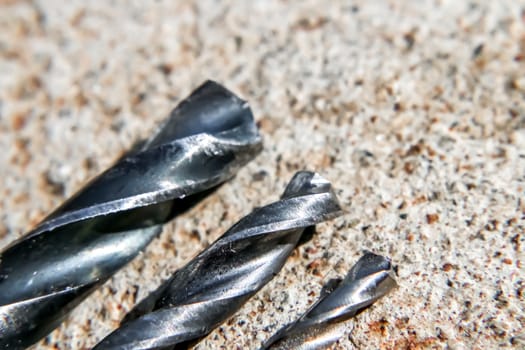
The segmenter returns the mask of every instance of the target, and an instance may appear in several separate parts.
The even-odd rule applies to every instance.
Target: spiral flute
[[[95,349],[156,349],[168,347],[198,339],[206,335],[236,312],[243,304],[276,275],[296,246],[306,228],[335,217],[343,213],[329,182],[317,174],[305,171],[297,173],[288,185],[280,201],[255,210],[232,227],[221,237],[176,273],[155,292],[139,304],[131,313],[119,328],[103,340]]]
[[[76,305],[134,257],[160,232],[163,223],[190,206],[236,173],[238,169],[254,157],[261,150],[261,140],[250,109],[246,103],[218,84],[208,80],[172,111],[166,122],[150,139],[124,156],[108,170],[97,177],[48,217],[26,236],[7,247],[0,255],[0,348],[18,349],[28,346],[52,331]]]
[[[302,316],[295,322],[290,324],[279,331],[268,341],[264,345],[260,350],[280,350],[291,349],[312,350],[323,349],[335,342],[341,337],[344,331],[344,324],[337,324],[352,317],[385,295],[397,285],[394,278],[394,273],[390,260],[382,256],[367,252],[353,267],[343,281],[332,280],[323,290],[320,299]]]

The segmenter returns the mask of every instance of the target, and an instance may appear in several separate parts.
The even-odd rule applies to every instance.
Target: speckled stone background
[[[398,266],[399,289],[347,324],[347,333],[333,349],[417,349],[422,348],[487,349],[499,347],[525,348],[524,196],[525,156],[525,1],[515,1],[256,1],[157,1],[146,6],[141,2],[27,1],[0,0],[0,248],[22,235],[86,181],[107,167],[138,139],[147,135],[185,95],[207,78],[218,80],[250,102],[265,139],[264,152],[234,179],[194,209],[168,226],[147,250],[77,308],[67,322],[34,348],[51,349],[89,348],[118,325],[121,318],[166,276],[190,259],[253,208],[275,200],[295,171],[305,168],[318,171],[333,182],[347,211],[345,216],[319,227],[314,239],[297,250],[280,274],[237,313],[200,343],[195,349],[255,349],[277,329],[307,309],[328,279],[344,275],[366,248],[390,256]]]

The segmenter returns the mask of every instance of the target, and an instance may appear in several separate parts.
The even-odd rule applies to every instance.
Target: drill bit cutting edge
[[[0,348],[18,349],[31,345],[56,328],[69,312],[94,290],[132,259],[161,231],[162,224],[191,206],[219,185],[234,176],[237,171],[260,152],[262,145],[249,105],[218,84],[208,80],[174,109],[167,120],[150,139],[124,156],[108,170],[97,177],[50,215],[32,231],[5,249],[0,255]]]
[[[394,273],[390,260],[382,256],[367,252],[357,262],[342,281],[334,280],[325,287],[318,301],[296,321],[284,327],[264,344],[261,350],[297,349],[306,350],[313,350],[324,349],[339,339],[344,332],[344,325],[339,323],[353,317],[358,313],[385,295],[397,285],[394,277]]]
[[[206,335],[236,312],[242,305],[276,275],[298,243],[305,229],[314,225],[342,214],[341,208],[329,182],[315,173],[303,171],[296,174],[290,182],[280,200],[276,202],[255,210],[232,227],[221,237],[177,272],[135,308],[120,327],[99,343],[94,349],[156,349],[170,347],[198,339]]]

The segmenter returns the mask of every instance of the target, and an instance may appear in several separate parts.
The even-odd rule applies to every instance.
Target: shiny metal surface
[[[263,345],[262,350],[293,349],[310,350],[324,349],[338,340],[344,332],[344,326],[339,323],[352,317],[385,295],[397,285],[394,278],[394,273],[390,260],[382,256],[367,252],[353,267],[343,281],[332,281],[323,289],[320,299],[302,316],[295,322],[288,325],[279,331]]]
[[[261,140],[250,109],[246,103],[218,84],[208,80],[173,110],[167,120],[150,139],[123,157],[113,166],[92,181],[42,222],[31,232],[5,249],[0,255],[0,348],[23,348],[37,341],[54,329],[71,310],[91,292],[134,257],[160,232],[162,224],[193,204],[220,184],[230,178],[261,150]]]
[[[232,227],[221,237],[185,266],[179,270],[155,292],[144,300],[127,316],[121,327],[104,339],[95,349],[156,349],[170,347],[203,337],[230,317],[252,296],[276,275],[296,246],[306,228],[342,214],[340,206],[329,182],[317,174],[309,172],[298,172],[288,185],[280,201],[255,210]]]

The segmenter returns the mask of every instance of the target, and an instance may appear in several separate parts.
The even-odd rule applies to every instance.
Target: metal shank
[[[367,252],[353,267],[343,281],[334,281],[325,287],[319,300],[302,316],[297,321],[286,326],[275,334],[272,338],[265,343],[261,350],[295,349],[308,350],[324,349],[339,339],[344,331],[343,325],[336,323],[349,319],[385,295],[397,285],[395,279],[390,260],[382,256]]]
[[[261,150],[261,141],[249,105],[218,84],[208,80],[172,111],[168,119],[151,138],[124,156],[110,168],[89,183],[24,237],[13,243],[0,254],[0,348],[23,348],[37,341],[55,328],[76,305],[140,252],[160,231],[163,223],[190,206],[214,188],[231,177]]]
[[[156,349],[173,346],[203,337],[230,317],[252,296],[278,273],[296,246],[305,228],[335,217],[343,213],[329,182],[312,172],[298,172],[287,187],[280,201],[255,210],[236,224],[221,237],[176,273],[154,293],[139,304],[123,323],[121,327],[104,339],[95,349]]]

